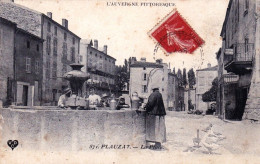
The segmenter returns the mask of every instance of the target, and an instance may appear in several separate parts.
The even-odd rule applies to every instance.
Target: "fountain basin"
[[[65,110],[55,107],[16,107],[15,109],[11,108],[0,108],[0,113],[2,116],[1,124],[2,128],[1,133],[1,146],[8,151],[10,149],[6,143],[9,140],[19,140],[19,146],[14,149],[25,150],[40,150],[63,151],[94,151],[89,147],[92,145],[129,145],[140,148],[145,144],[145,112],[138,113],[134,110],[129,109],[121,110]]]

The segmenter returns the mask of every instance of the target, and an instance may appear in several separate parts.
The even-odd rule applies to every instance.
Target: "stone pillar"
[[[256,0],[256,6],[255,10],[256,14],[255,19],[256,17],[256,22],[255,41],[254,47],[255,49],[255,57],[253,61],[252,72],[252,76],[250,89],[249,91],[244,113],[243,118],[244,119],[260,120],[260,4],[259,0]]]

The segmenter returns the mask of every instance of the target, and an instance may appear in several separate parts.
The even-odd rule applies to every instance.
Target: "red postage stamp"
[[[175,52],[193,53],[194,51],[204,43],[203,39],[197,34],[179,13],[176,10],[172,12],[156,26],[149,32],[149,34],[163,49],[163,50],[167,52],[167,54]]]

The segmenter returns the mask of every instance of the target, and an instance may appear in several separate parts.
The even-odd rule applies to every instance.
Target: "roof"
[[[39,12],[28,8],[17,4],[12,2],[0,2],[0,16],[11,21],[16,23],[18,28],[20,28],[33,34],[39,36],[37,37],[41,37],[41,13]]]
[[[67,28],[62,25],[54,20],[50,18],[46,15],[43,13],[41,13],[41,15],[48,19],[61,28],[66,31],[78,38],[81,39],[81,38]]]
[[[91,46],[87,47],[90,48],[94,49],[98,51],[107,57],[108,57],[116,61],[117,60],[113,57],[107,54],[102,51]]]
[[[45,40],[35,35],[20,28],[17,28],[17,32],[21,32],[31,36],[33,38],[41,41],[42,42]]]
[[[196,70],[197,71],[217,71],[218,69],[218,65],[216,65],[216,66],[202,69]]]
[[[10,24],[16,26],[17,24],[11,21],[4,18],[0,17],[0,22],[2,22],[6,24]]]
[[[39,37],[43,37],[41,36],[42,32],[42,17],[44,17],[50,20],[50,21],[58,26],[64,30],[70,33],[76,37],[80,39],[80,37],[75,34],[68,29],[63,26],[57,22],[50,18],[46,15],[42,13],[32,9],[26,7],[15,3],[13,2],[0,2],[0,16],[11,21],[16,23],[18,28],[22,29],[35,35]]]
[[[163,65],[155,63],[150,62],[146,62],[136,61],[134,63],[129,66],[132,67],[146,67],[159,68],[163,68]]]

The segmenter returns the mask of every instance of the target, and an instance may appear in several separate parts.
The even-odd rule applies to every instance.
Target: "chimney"
[[[47,12],[47,16],[52,19],[52,12]]]
[[[107,45],[104,45],[103,53],[104,52],[106,55],[107,53]]]
[[[143,56],[140,60],[142,61],[140,62],[146,62],[146,58],[144,57]]]
[[[66,19],[62,19],[62,26],[64,26],[67,30],[68,28],[68,20]]]
[[[211,66],[210,62],[209,64],[208,62],[207,67],[210,68]]]
[[[135,62],[136,60],[137,62],[136,57],[131,57],[130,62],[130,64],[134,64]]]
[[[162,59],[157,59],[156,62],[158,64],[162,64]]]
[[[94,48],[97,49],[98,49],[98,40],[94,40]]]

